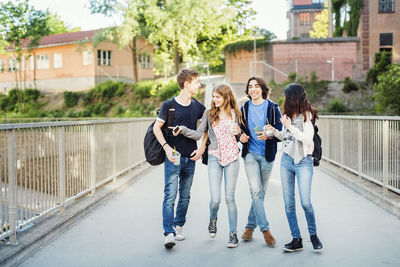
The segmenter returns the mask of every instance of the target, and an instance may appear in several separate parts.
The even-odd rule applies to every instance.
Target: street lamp
[[[334,81],[334,58],[333,56],[331,60],[326,60],[328,61],[326,62],[331,64],[331,81]]]

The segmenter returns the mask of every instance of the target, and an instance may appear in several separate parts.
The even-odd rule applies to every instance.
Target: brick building
[[[287,12],[288,25],[287,40],[295,37],[302,38],[310,38],[309,31],[312,30],[312,25],[317,15],[320,14],[323,9],[325,0],[287,0],[288,11]]]

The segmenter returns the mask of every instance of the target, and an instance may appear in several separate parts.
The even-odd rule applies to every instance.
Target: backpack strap
[[[172,99],[168,101],[169,109],[168,107],[169,111],[167,121],[167,127],[171,127],[173,123],[173,121],[175,110],[175,106],[172,100]]]

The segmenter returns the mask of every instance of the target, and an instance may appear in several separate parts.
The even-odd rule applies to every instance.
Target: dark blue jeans
[[[191,161],[189,157],[181,157],[180,161],[180,165],[175,165],[166,158],[164,165],[164,177],[165,183],[164,188],[163,215],[163,222],[164,234],[165,236],[171,233],[175,233],[174,227],[178,225],[183,226],[186,220],[186,215],[190,199],[190,191],[193,179],[195,167],[195,161]],[[179,192],[179,198],[175,216],[174,208],[178,190]]]

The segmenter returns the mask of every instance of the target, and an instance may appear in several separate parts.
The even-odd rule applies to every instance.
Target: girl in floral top
[[[233,248],[238,246],[237,231],[237,210],[235,200],[235,190],[239,167],[239,154],[238,141],[241,131],[238,124],[241,119],[241,115],[234,95],[231,86],[227,84],[220,84],[213,88],[211,108],[205,111],[201,122],[197,130],[191,130],[184,126],[179,126],[173,131],[174,135],[181,134],[193,139],[198,140],[204,135],[209,138],[208,155],[208,171],[211,200],[209,205],[210,211],[209,234],[212,239],[216,236],[217,229],[216,225],[217,221],[217,216],[221,199],[221,186],[222,178],[225,177],[225,197],[228,209],[229,226],[230,230],[227,247]],[[206,142],[207,138],[203,138],[203,144],[201,148],[201,152],[205,152]]]

